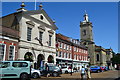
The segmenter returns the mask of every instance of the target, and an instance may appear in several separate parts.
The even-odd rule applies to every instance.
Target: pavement
[[[117,70],[111,70],[107,71],[98,73],[91,73],[91,78],[92,76],[91,80],[120,80],[119,76],[120,72],[120,69],[119,71]],[[50,77],[46,78],[48,77],[43,77],[36,79],[31,79],[34,80],[80,80],[81,79],[80,72],[76,72],[76,73],[71,74],[73,75],[69,74],[63,74],[59,77]],[[85,78],[84,80],[86,80]]]

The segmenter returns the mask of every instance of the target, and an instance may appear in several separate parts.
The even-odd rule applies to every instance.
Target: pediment
[[[49,25],[52,25],[46,18],[44,15],[44,14],[41,13],[41,14],[30,15],[33,17]]]
[[[47,14],[44,10],[35,10],[31,11],[28,11],[24,12],[24,15],[32,19],[33,20],[34,20],[41,23],[41,21],[44,25],[45,24],[51,28],[55,30],[57,29],[57,28],[53,21]]]

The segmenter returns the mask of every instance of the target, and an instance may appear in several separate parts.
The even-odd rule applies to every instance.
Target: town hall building
[[[38,68],[43,67],[45,63],[51,64],[56,64],[56,45],[55,47],[56,42],[55,37],[56,39],[56,32],[55,32],[57,28],[55,24],[54,25],[54,21],[50,18],[42,7],[42,4],[39,5],[40,9],[38,10],[33,10],[31,11],[27,10],[23,7],[25,7],[24,1],[21,5],[21,8],[17,9],[17,12],[4,16],[0,19],[2,19],[2,25],[1,23],[2,29],[1,35],[0,48],[2,52],[0,56],[0,59],[3,60],[24,60],[31,61],[32,64],[34,68]]]

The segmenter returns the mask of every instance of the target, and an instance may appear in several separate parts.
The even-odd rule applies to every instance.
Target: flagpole
[[[35,11],[36,9],[36,0],[35,1]]]

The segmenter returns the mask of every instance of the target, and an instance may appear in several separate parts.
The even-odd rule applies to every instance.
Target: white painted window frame
[[[4,58],[3,56],[3,61],[5,61],[6,49],[6,44],[2,43],[0,43],[0,45],[4,45],[4,56],[3,54]]]
[[[13,46],[14,47],[13,54],[13,60],[15,60],[15,46],[13,45],[9,45],[9,49],[8,58],[9,60],[10,52],[10,46]]]

